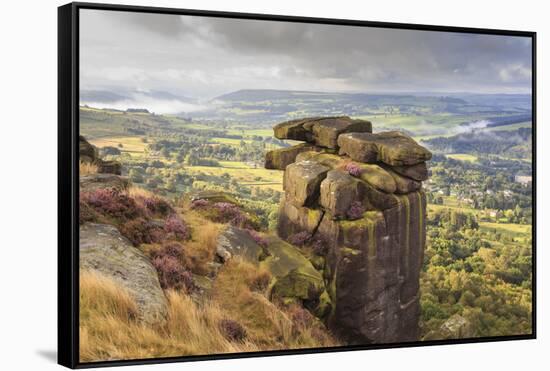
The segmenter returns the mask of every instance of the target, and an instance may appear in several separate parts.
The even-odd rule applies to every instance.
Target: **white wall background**
[[[2,2],[0,29],[0,191],[0,370],[45,370],[61,368],[55,364],[56,332],[56,161],[57,7],[65,2],[58,0],[12,1]],[[323,354],[146,366],[140,366],[139,370],[246,370],[330,370],[346,368],[365,370],[393,369],[452,370],[481,369],[514,370],[541,369],[550,348],[548,310],[549,273],[546,265],[549,255],[547,251],[550,193],[543,193],[549,184],[550,126],[547,122],[546,89],[550,85],[548,68],[550,64],[550,24],[544,1],[530,0],[517,1],[497,0],[478,1],[465,0],[367,1],[341,0],[328,2],[289,0],[258,1],[248,0],[190,0],[186,1],[164,0],[119,1],[127,4],[307,16],[492,28],[538,31],[538,189],[538,269],[538,340]]]

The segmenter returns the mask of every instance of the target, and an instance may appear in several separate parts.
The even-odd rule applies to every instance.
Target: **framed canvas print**
[[[496,30],[98,4],[72,3],[59,8],[59,253],[59,363],[72,368],[291,354],[535,338],[535,110],[535,32]]]

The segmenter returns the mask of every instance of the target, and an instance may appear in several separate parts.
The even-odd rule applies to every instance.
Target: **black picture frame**
[[[536,339],[536,307],[537,303],[536,254],[536,145],[537,101],[536,32],[477,28],[472,28],[336,19],[212,11],[75,2],[58,7],[58,320],[58,363],[69,368],[82,368],[210,360],[347,351],[487,342]],[[532,152],[533,170],[532,193],[533,197],[532,250],[532,333],[523,335],[485,337],[451,340],[435,340],[400,343],[347,346],[293,350],[265,351],[246,353],[217,354],[145,359],[133,359],[85,363],[79,362],[79,277],[78,178],[79,90],[79,11],[82,9],[187,15],[256,20],[326,24],[337,25],[448,32],[529,37],[532,41],[532,125],[533,141]]]

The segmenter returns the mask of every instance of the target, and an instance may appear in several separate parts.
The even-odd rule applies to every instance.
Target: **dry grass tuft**
[[[122,289],[113,281],[98,273],[90,271],[83,271],[80,275],[80,303],[81,307],[80,316],[83,320],[96,313],[102,313],[110,317],[125,320],[130,320],[135,317],[137,313],[137,309],[136,305],[128,292]]]
[[[267,285],[269,274],[250,263],[237,259],[232,259],[221,270],[215,282],[212,292],[213,301],[217,302],[231,318],[239,319],[246,331],[249,339],[265,350],[270,349],[285,349],[334,346],[338,343],[330,336],[322,323],[311,315],[304,320],[299,322],[295,320],[297,308],[281,306],[272,303],[268,298]],[[258,292],[259,287],[264,289]],[[301,309],[308,313],[305,309]]]
[[[149,326],[136,321],[136,306],[129,295],[113,281],[95,273],[82,272],[80,278],[80,361],[87,362],[123,359],[137,359],[235,352],[334,346],[338,344],[312,316],[302,312],[303,308],[284,308],[271,303],[263,293],[250,291],[247,281],[258,274],[254,266],[234,260],[220,272],[220,283],[215,286],[212,299],[205,299],[199,304],[184,293],[171,290],[166,291],[169,305],[167,320],[163,325]],[[236,322],[245,336],[229,336],[224,324]]]
[[[194,212],[190,211],[185,211],[185,220],[191,231],[191,240],[185,242],[184,247],[184,252],[187,259],[188,267],[193,273],[200,274],[206,274],[208,271],[207,263],[213,261],[216,249],[218,237],[224,226],[220,224],[202,218]]]
[[[229,341],[220,328],[220,323],[228,318],[222,309],[214,303],[197,304],[185,294],[173,291],[166,291],[169,304],[169,311],[166,323],[161,326],[148,326],[137,322],[125,314],[128,311],[135,311],[135,305],[128,294],[112,280],[91,272],[82,272],[80,278],[80,309],[81,313],[80,334],[80,361],[84,362],[106,360],[130,359],[189,355],[256,351],[260,348],[247,341]]]
[[[209,291],[197,301],[186,294],[183,290],[175,291],[171,289],[165,291],[168,301],[168,316],[165,324],[154,326],[147,325],[137,321],[137,307],[131,296],[115,282],[97,273],[82,271],[80,275],[80,362],[125,359],[137,359],[237,352],[334,346],[338,344],[319,321],[298,305],[288,307],[269,301],[269,289],[272,278],[268,272],[235,257],[221,268]],[[208,220],[193,210],[180,210],[171,210],[180,214],[184,213],[187,226],[191,231],[191,239],[178,242],[152,239],[146,241],[138,247],[152,259],[162,255],[174,255],[183,268],[204,276],[209,270],[208,263],[213,261],[219,233],[225,225]],[[156,197],[144,189],[133,187],[124,196],[130,199],[151,199]],[[110,211],[113,205],[108,203]],[[141,210],[136,203],[136,210]]]
[[[128,188],[127,193],[128,197],[137,198],[153,198],[157,197],[156,195],[148,190],[145,189],[134,185],[132,185]]]
[[[84,176],[98,173],[98,166],[95,164],[87,162],[80,162],[79,165],[79,174],[80,176]]]

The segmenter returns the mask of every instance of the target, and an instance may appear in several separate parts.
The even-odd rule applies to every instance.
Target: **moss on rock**
[[[375,164],[369,164],[355,163],[361,171],[359,178],[363,180],[371,185],[377,189],[387,193],[394,193],[397,188],[396,182],[390,173],[380,166]]]
[[[430,151],[420,145],[410,137],[398,131],[390,131],[373,134],[369,133],[351,133],[343,134],[338,137],[338,144],[340,148],[340,153],[349,155],[353,159],[357,161],[370,163],[383,162],[391,166],[402,166],[413,165],[430,160],[432,155]]]
[[[395,183],[396,187],[395,192],[401,194],[406,194],[417,191],[421,186],[421,182],[412,179],[399,174],[388,167],[385,167],[387,172],[393,179]]]
[[[287,200],[297,206],[307,206],[316,201],[319,195],[319,189],[321,181],[325,178],[327,173],[330,169],[328,167],[313,161],[302,161],[287,166],[283,180],[283,186],[286,193]]]
[[[314,314],[319,318],[326,318],[331,312],[333,304],[330,296],[328,292],[327,291],[323,291],[323,292],[319,297],[319,302],[317,306],[314,311]]]
[[[289,147],[281,148],[270,151],[267,152],[265,158],[265,168],[270,169],[285,170],[287,166],[294,162],[295,162],[297,155],[304,152],[310,152],[315,153],[322,150],[321,148],[307,143],[302,143],[297,145]]]
[[[271,290],[271,296],[282,300],[295,299],[308,302],[321,303],[320,298],[325,290],[325,285],[322,275],[298,249],[282,240],[275,237],[271,237],[268,242],[268,250],[270,255],[260,263],[260,267],[264,268],[271,273],[275,280]],[[314,307],[314,312],[318,309]]]

